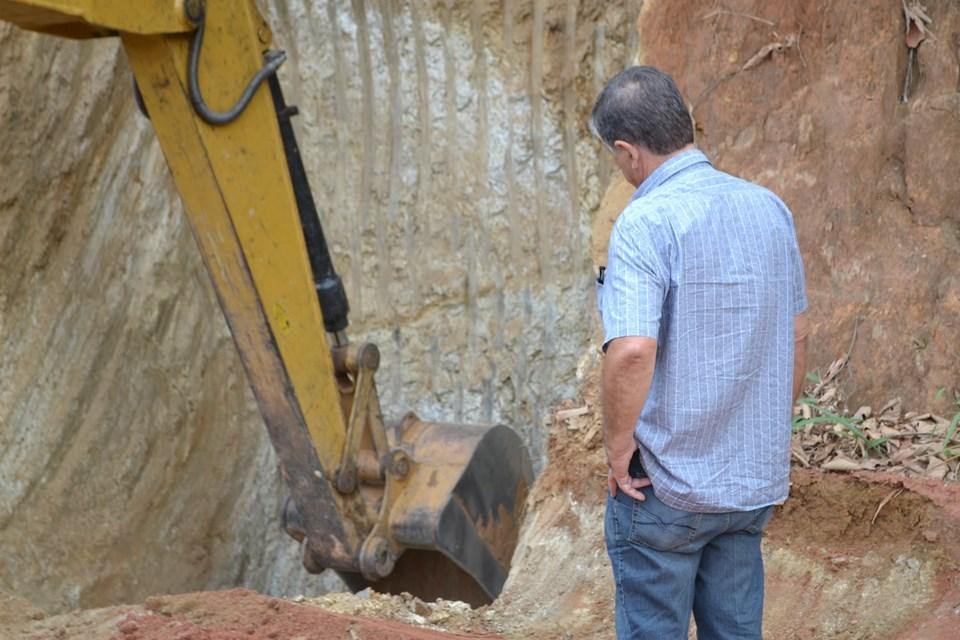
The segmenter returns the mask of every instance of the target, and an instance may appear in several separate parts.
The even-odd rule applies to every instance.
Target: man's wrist
[[[608,429],[605,434],[605,447],[608,460],[615,456],[619,457],[625,455],[630,455],[637,446],[633,436],[632,430],[621,430],[618,432],[612,429]]]

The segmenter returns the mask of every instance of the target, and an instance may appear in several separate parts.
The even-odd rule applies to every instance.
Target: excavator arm
[[[152,122],[265,422],[291,496],[283,514],[287,531],[301,542],[303,563],[310,572],[335,568],[354,589],[373,583],[380,590],[459,598],[478,604],[495,597],[506,579],[532,469],[517,433],[505,426],[442,425],[423,421],[410,414],[389,428],[382,417],[374,379],[380,356],[373,344],[350,344],[346,337],[348,304],[328,251],[290,121],[296,109],[285,104],[275,72],[284,54],[271,48],[272,33],[252,0],[0,0],[0,18],[31,30],[67,37],[120,37],[134,74],[138,100]]]

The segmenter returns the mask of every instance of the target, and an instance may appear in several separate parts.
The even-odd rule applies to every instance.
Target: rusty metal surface
[[[399,483],[402,489],[394,498],[389,514],[389,532],[395,542],[407,548],[437,551],[459,567],[491,598],[500,592],[507,576],[519,533],[523,505],[533,475],[526,451],[516,432],[504,426],[454,425],[414,421],[409,425],[400,445],[408,454],[412,463],[410,473]]]
[[[368,581],[358,573],[337,572],[348,587],[355,592],[370,586],[378,592],[398,594],[406,592],[414,595],[427,602],[440,598],[463,601],[474,607],[490,604],[493,600],[490,594],[471,576],[441,552],[416,549],[407,549],[397,561],[391,574],[387,577],[375,582]]]

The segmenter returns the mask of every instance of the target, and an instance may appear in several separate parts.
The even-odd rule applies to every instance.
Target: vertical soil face
[[[290,102],[302,107],[298,124],[304,156],[332,249],[350,293],[354,330],[379,343],[384,358],[378,381],[390,414],[411,409],[434,420],[505,422],[521,431],[540,467],[545,441],[542,425],[545,408],[576,393],[578,361],[590,348],[592,321],[592,268],[586,252],[591,210],[596,208],[608,176],[584,123],[595,93],[608,76],[632,60],[640,1],[555,0],[460,2],[335,1],[271,4],[269,19],[291,59],[281,70]]]
[[[771,188],[793,209],[806,266],[813,326],[811,364],[824,365],[848,350],[857,319],[861,320],[852,351],[848,395],[863,404],[882,404],[892,396],[901,396],[907,406],[948,411],[951,394],[935,395],[938,387],[957,387],[960,357],[960,276],[953,266],[960,254],[960,184],[954,177],[960,162],[960,39],[960,6],[947,0],[925,2],[933,36],[920,44],[907,104],[900,102],[907,62],[902,3],[874,0],[852,4],[817,0],[775,3],[747,0],[718,3],[654,0],[646,3],[640,22],[641,59],[673,74],[692,107],[699,143],[719,168]]]
[[[72,42],[0,25],[0,272],[0,553],[0,588],[32,599],[49,611],[140,599],[151,594],[240,584],[274,593],[311,592],[317,583],[299,568],[296,546],[278,530],[283,491],[257,410],[150,127],[134,107],[128,66],[116,40]],[[607,77],[631,60],[641,1],[552,0],[442,3],[317,0],[268,3],[276,41],[290,56],[280,71],[289,103],[298,105],[300,143],[336,263],[344,276],[354,311],[353,337],[378,342],[384,363],[379,383],[389,417],[412,409],[434,421],[504,421],[520,430],[540,466],[546,444],[541,419],[547,408],[576,393],[578,364],[590,345],[593,319],[591,269],[586,253],[590,211],[597,206],[609,173],[583,125],[592,97]]]
[[[281,536],[275,519],[282,495],[274,462],[250,392],[148,123],[135,112],[127,67],[117,41],[75,42],[21,32],[0,24],[0,163],[5,169],[0,191],[0,565],[0,589],[19,593],[48,610],[105,604],[152,592],[249,582],[270,590],[291,574],[298,588],[310,589],[289,542]]]

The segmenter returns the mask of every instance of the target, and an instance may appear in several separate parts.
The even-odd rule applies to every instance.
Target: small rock
[[[925,540],[931,543],[933,543],[937,541],[939,537],[939,532],[934,530],[928,529],[923,531],[922,535]]]
[[[413,611],[417,614],[423,616],[429,616],[432,612],[432,608],[428,605],[418,598],[413,598]]]
[[[435,625],[443,623],[451,617],[449,613],[444,612],[440,611],[436,611],[427,618],[430,623]]]
[[[147,610],[153,611],[167,616],[171,615],[169,611],[166,610],[166,601],[164,597],[152,596],[145,599],[144,606]]]
[[[121,633],[125,635],[130,635],[136,632],[139,627],[137,623],[133,620],[125,620],[118,625],[118,628]]]
[[[921,565],[921,563],[918,559],[904,555],[902,554],[895,559],[895,564],[905,566],[912,571],[915,571],[919,569]]]
[[[410,612],[409,615],[404,617],[404,621],[410,624],[421,626],[426,625],[428,622],[427,618],[412,612]]]

